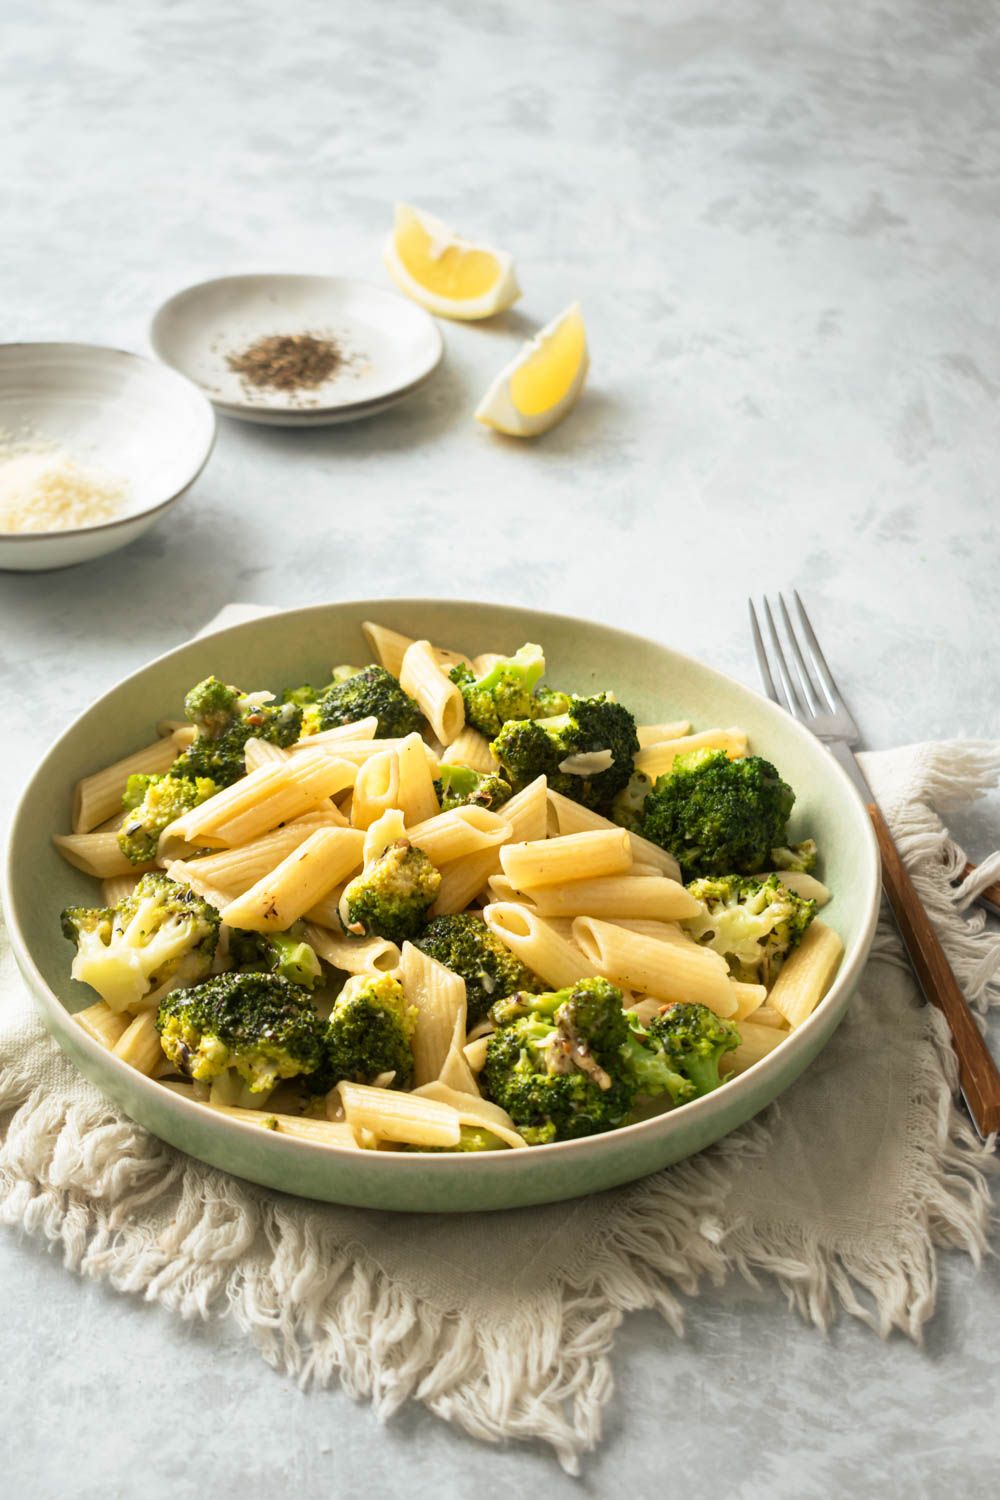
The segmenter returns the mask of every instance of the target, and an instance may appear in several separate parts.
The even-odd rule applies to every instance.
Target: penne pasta
[[[641,772],[653,780],[669,771],[675,758],[679,755],[705,749],[722,749],[732,759],[741,758],[747,754],[748,741],[745,732],[737,728],[724,729],[713,729],[651,744],[640,749],[635,758],[634,768],[636,772]]]
[[[388,751],[398,752],[406,738],[371,738],[360,740],[345,740],[324,742],[319,735],[296,742],[291,748],[292,759],[300,760],[309,755],[324,756],[349,761],[359,766],[371,758]],[[433,775],[437,771],[438,760],[432,748],[418,735],[426,759]]]
[[[438,866],[501,845],[510,838],[510,825],[503,816],[503,811],[497,814],[482,807],[470,805],[455,808],[435,816],[406,830],[406,837],[414,847],[422,849],[433,863]]]
[[[587,880],[622,874],[630,868],[633,858],[626,830],[610,828],[521,843],[512,843],[501,849],[500,860],[503,871],[516,889],[533,892],[535,887],[557,885],[574,879]]]
[[[126,1028],[112,1049],[115,1055],[146,1076],[154,1076],[163,1064],[169,1064],[162,1050],[159,1034],[156,1028],[156,1011],[149,1011],[135,1017]]]
[[[565,835],[587,830],[615,829],[618,825],[558,793],[550,790],[547,794],[550,808],[554,816],[558,834]],[[665,876],[679,882],[682,876],[677,861],[666,851],[639,835],[629,832],[629,839],[634,861],[655,866]]]
[[[492,754],[488,739],[477,730],[467,724],[453,741],[445,747],[441,755],[441,761],[445,764],[466,766],[482,774],[490,774],[498,771],[498,763]]]
[[[247,771],[251,772],[263,766],[282,763],[290,757],[290,751],[265,740],[250,737],[246,744],[244,752],[244,759]]]
[[[320,828],[311,833],[306,840],[257,883],[222,909],[222,919],[229,926],[257,932],[284,932],[319,900],[361,865],[364,836],[359,830],[339,828]]]
[[[788,1032],[779,1030],[773,1026],[741,1021],[737,1023],[741,1041],[737,1048],[723,1056],[720,1066],[729,1073],[735,1075],[745,1071],[770,1053],[787,1038]]]
[[[414,1081],[416,1086],[439,1079],[458,1028],[464,1040],[466,1017],[465,980],[408,942],[402,946],[400,976],[408,1002],[417,1007],[417,1019],[412,1041],[414,1060]]]
[[[406,824],[422,824],[439,813],[440,807],[428,758],[426,745],[418,733],[413,733],[401,741],[396,752],[398,767],[398,785],[396,806],[403,812]]]
[[[366,831],[363,846],[363,863],[366,867],[375,859],[392,843],[406,838],[406,831],[401,812],[397,809],[389,809]]]
[[[536,909],[541,916],[571,916],[584,915],[601,918],[644,918],[662,922],[672,922],[696,915],[702,909],[700,903],[681,885],[657,874],[641,878],[630,874],[593,879],[570,880],[561,885],[532,887],[531,898]]]
[[[594,976],[594,966],[575,943],[560,934],[526,907],[509,903],[492,903],[483,909],[483,918],[492,933],[553,990],[575,983],[578,979]]]
[[[487,1047],[489,1039],[489,1033],[478,1037],[464,1045],[463,1050],[469,1066],[474,1075],[478,1075],[485,1065]]]
[[[438,739],[447,747],[464,728],[465,719],[464,702],[460,691],[437,662],[429,641],[415,641],[407,648],[399,674],[402,689],[415,699]]]
[[[165,867],[165,871],[169,878],[193,891],[220,912],[230,903],[232,897],[230,892],[218,889],[199,867],[201,861],[168,861]]]
[[[73,1018],[89,1036],[112,1052],[130,1025],[130,1016],[126,1013],[117,1013],[102,1000],[76,1013]]]
[[[465,1096],[479,1097],[479,1090],[474,1073],[464,1052],[466,1029],[466,1010],[464,1005],[456,1014],[451,1043],[438,1077],[438,1083],[452,1092]]]
[[[484,1128],[494,1134],[508,1146],[515,1148],[526,1148],[526,1143],[517,1131],[509,1115],[499,1106],[476,1095],[472,1096],[462,1091],[457,1091],[439,1081],[422,1086],[416,1091],[417,1095],[449,1105],[458,1113],[460,1124]]]
[[[733,1016],[739,1008],[734,983],[730,978],[725,960],[711,950],[694,944],[665,942],[591,917],[578,917],[573,924],[573,938],[591,967],[588,972],[601,974],[615,983],[668,1002],[690,1001],[704,1004],[723,1017]]]
[[[767,991],[765,986],[733,980],[733,989],[736,1002],[736,1009],[733,1014],[733,1019],[739,1021],[756,1014],[764,1003],[767,996]]]
[[[409,646],[413,643],[411,638],[370,621],[364,621],[361,628],[367,643],[380,665],[395,676],[399,677],[404,657]]]
[[[373,756],[359,767],[353,790],[350,819],[353,827],[364,830],[368,829],[387,811],[396,808],[399,794],[400,771],[398,755],[393,750],[386,750]]]
[[[753,1012],[753,1024],[772,1026],[787,1031],[787,1023],[783,1015],[766,1001]]]
[[[645,748],[651,745],[687,736],[691,729],[691,721],[683,720],[637,726],[636,732],[640,748]]]
[[[234,849],[220,851],[183,862],[184,869],[196,869],[198,876],[206,879],[217,888],[228,891],[231,897],[247,890],[272,870],[319,827],[342,826],[331,803],[329,808],[320,808]]]
[[[441,869],[441,884],[429,915],[433,917],[462,911],[486,889],[488,880],[499,868],[498,846],[492,846],[444,865]]]
[[[304,735],[290,747],[292,751],[311,748],[319,748],[324,749],[342,742],[351,743],[375,739],[378,727],[378,718],[372,715],[360,720]]]
[[[207,1100],[201,1101],[216,1112],[251,1127],[288,1135],[322,1145],[360,1149],[353,1129],[347,1123],[296,1116],[268,1111],[266,1105],[259,1109],[224,1104]],[[191,1083],[169,1080],[163,1086],[180,1096],[194,1100],[195,1096]]]
[[[186,731],[168,735],[91,775],[80,780],[75,787],[73,797],[73,832],[79,834],[91,832],[113,815],[122,813],[122,799],[129,776],[135,774],[161,774],[166,772],[193,737],[193,726],[186,726]]]
[[[801,941],[785,962],[767,996],[768,1004],[782,1015],[793,1030],[804,1022],[823,998],[839,966],[845,947],[838,933],[815,918],[806,931]]]
[[[801,871],[776,870],[771,873],[792,892],[806,899],[814,900],[818,908],[826,905],[832,897],[829,889],[811,874]],[[765,880],[771,877],[767,873],[757,878]]]
[[[110,831],[53,836],[53,842],[58,851],[67,862],[87,874],[102,880],[128,875],[138,875],[157,868],[153,863],[133,865],[119,848],[117,832]]]
[[[379,1089],[371,1086],[342,1082],[338,1086],[346,1122],[357,1132],[368,1131],[377,1139],[419,1146],[444,1147],[457,1146],[460,1139],[460,1116],[451,1105],[413,1092]]]
[[[319,956],[338,970],[351,974],[363,975],[393,972],[399,967],[401,959],[399,946],[386,939],[378,937],[356,938],[337,930],[318,925],[310,912],[302,935]]]
[[[294,758],[280,766],[264,767],[192,811],[199,814],[230,792],[261,778],[242,799],[234,799],[220,820],[218,810],[211,814],[207,825],[199,820],[180,829],[176,823],[166,830],[160,844],[175,829],[187,840],[214,841],[228,848],[242,844],[319,807],[327,808],[334,793],[354,784],[357,768],[348,762],[322,756]]]

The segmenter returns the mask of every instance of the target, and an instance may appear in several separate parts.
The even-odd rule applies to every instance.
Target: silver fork
[[[950,1028],[958,1063],[961,1090],[972,1119],[983,1137],[1000,1130],[1000,1076],[899,854],[883,816],[851,748],[859,743],[861,734],[838,689],[797,591],[793,593],[798,631],[783,597],[779,595],[778,606],[795,672],[791,673],[769,601],[762,601],[767,637],[766,646],[753,601],[749,601],[751,628],[758,667],[765,692],[818,737],[851,778],[871,816],[882,859],[882,882],[912,965],[926,997],[943,1011]]]

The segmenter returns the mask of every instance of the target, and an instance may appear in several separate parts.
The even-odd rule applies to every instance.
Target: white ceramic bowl
[[[149,529],[193,484],[209,459],[217,427],[211,405],[189,381],[149,359],[118,349],[74,343],[0,344],[0,429],[6,438],[38,438],[71,456],[84,468],[88,466],[124,483],[127,497],[120,517],[94,526],[59,531],[0,533],[0,569],[21,571],[62,568],[97,558],[127,545]]]
[[[34,994],[42,1019],[86,1076],[148,1129],[196,1157],[276,1190],[356,1205],[420,1212],[500,1209],[568,1198],[627,1182],[700,1150],[758,1113],[809,1066],[841,1021],[872,941],[879,903],[879,859],[870,820],[850,780],[818,740],[781,710],[731,679],[665,646],[594,623],[535,611],[457,601],[369,600],[278,613],[192,641],[123,680],[82,714],[40,761],[13,818],[4,877],[3,901],[15,957]],[[666,1114],[600,1135],[525,1150],[461,1153],[360,1152],[318,1145],[219,1115],[143,1076],[94,1042],[72,1019],[72,1013],[93,1002],[93,992],[70,978],[71,949],[59,930],[59,910],[69,904],[94,904],[95,883],[60,860],[50,836],[69,827],[73,782],[146,742],[157,719],[177,711],[188,687],[211,672],[244,684],[250,662],[255,686],[320,680],[332,661],[368,660],[360,622],[373,618],[407,634],[449,643],[473,655],[488,650],[513,651],[527,639],[543,642],[552,681],[580,693],[610,686],[647,723],[682,713],[701,725],[738,723],[748,731],[754,749],[773,761],[798,794],[790,837],[816,836],[834,898],[822,914],[846,942],[842,966],[816,1012],[777,1049],[726,1086]]]
[[[435,321],[422,309],[396,292],[347,277],[278,274],[224,277],[196,285],[175,295],[158,310],[149,333],[153,349],[160,358],[198,384],[220,412],[240,419],[272,425],[309,426],[349,422],[372,416],[416,391],[434,374],[443,356],[443,340]],[[306,334],[333,338],[344,351],[345,363],[317,389],[294,392],[248,386],[228,365],[228,356],[238,354],[263,336]]]

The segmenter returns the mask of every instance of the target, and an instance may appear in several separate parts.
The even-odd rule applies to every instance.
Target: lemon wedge
[[[564,417],[574,405],[584,385],[589,365],[586,331],[579,304],[575,302],[522,347],[515,359],[499,373],[475,412],[476,419],[493,429],[512,436],[533,436],[548,430]]]
[[[394,226],[384,249],[384,261],[394,280],[405,293],[433,313],[460,320],[484,319],[512,305],[521,294],[514,272],[511,255],[462,238],[440,220],[409,205],[397,203]]]

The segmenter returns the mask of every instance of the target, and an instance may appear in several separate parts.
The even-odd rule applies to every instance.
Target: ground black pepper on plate
[[[247,384],[287,391],[312,389],[322,384],[345,363],[345,357],[340,347],[334,340],[306,333],[290,335],[273,335],[260,338],[241,352],[227,356],[228,366]]]

